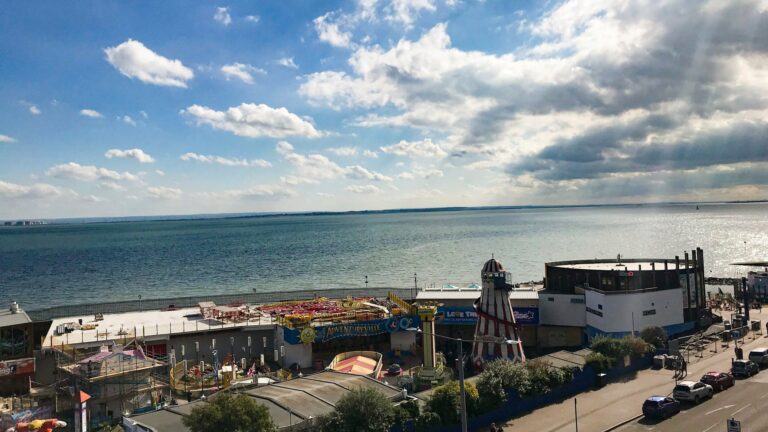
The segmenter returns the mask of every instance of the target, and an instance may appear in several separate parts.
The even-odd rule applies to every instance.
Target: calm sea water
[[[371,286],[413,287],[413,275],[417,272],[419,285],[477,282],[483,262],[493,254],[511,271],[516,282],[542,279],[545,261],[614,257],[619,253],[627,257],[673,257],[700,245],[705,251],[707,275],[737,276],[742,270],[729,265],[733,261],[768,258],[768,204],[724,204],[703,206],[697,211],[692,205],[463,211],[448,212],[264,217],[260,218],[75,224],[0,229],[0,306],[14,299],[28,309],[64,304],[146,298],[258,291],[271,291],[363,286],[366,274]]]

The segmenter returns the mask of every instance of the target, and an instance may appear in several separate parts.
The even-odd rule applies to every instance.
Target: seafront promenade
[[[595,390],[589,391],[534,411],[525,416],[511,420],[506,424],[505,431],[570,432],[575,431],[576,423],[575,417],[578,413],[578,426],[580,431],[607,431],[611,430],[632,431],[662,431],[705,430],[688,427],[691,416],[687,416],[686,406],[681,413],[669,420],[656,424],[634,422],[636,426],[621,427],[623,422],[640,420],[642,404],[651,395],[670,395],[675,384],[674,371],[663,369],[646,369]],[[697,381],[707,371],[728,371],[734,354],[734,345],[732,341],[728,346],[716,353],[709,353],[700,359],[692,355],[688,368],[688,378]],[[706,405],[706,412],[731,404],[724,402],[747,390],[740,380],[735,387],[717,395],[697,408],[697,412]],[[745,355],[751,349],[761,346],[768,346],[768,339],[764,333],[753,337],[751,333],[744,340],[743,348]],[[722,417],[738,410],[751,402],[746,402],[739,405],[734,405],[716,412]],[[752,319],[758,319],[765,323],[768,318],[768,308],[762,308],[760,312],[753,311]],[[716,423],[711,413],[705,420]],[[730,319],[731,312],[724,312],[724,319]],[[767,385],[764,392],[755,395],[757,399],[768,391]],[[767,380],[759,375],[751,380]],[[574,409],[574,399],[577,399],[577,414]],[[764,398],[759,401],[768,404],[768,399]],[[724,417],[721,428],[725,430]]]

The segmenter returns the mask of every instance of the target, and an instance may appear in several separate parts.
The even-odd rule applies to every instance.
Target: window
[[[584,298],[572,298],[571,297],[570,302],[576,304],[581,304],[585,303]]]
[[[642,312],[643,314],[643,316],[648,316],[657,314],[655,309],[649,309],[651,310],[646,310]]]
[[[601,310],[603,309],[603,306],[600,304],[598,304],[598,309]]]
[[[548,301],[553,302],[554,302],[555,298],[554,300],[554,297],[548,297]]]
[[[603,313],[597,310],[595,310],[589,307],[586,307],[586,311],[600,317],[603,317]]]

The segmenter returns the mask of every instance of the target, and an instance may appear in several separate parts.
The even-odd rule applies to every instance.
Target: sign
[[[472,306],[442,306],[438,308],[438,315],[442,316],[441,320],[437,321],[438,324],[447,325],[474,325],[477,321],[477,314]],[[539,310],[535,307],[513,307],[513,313],[515,317],[515,323],[522,325],[539,325]]]
[[[740,421],[738,421],[732,418],[732,419],[727,420],[727,432],[741,432],[741,428]]]
[[[403,316],[386,319],[322,326],[300,329],[295,329],[283,328],[283,337],[286,342],[291,344],[310,343],[314,342],[316,343],[345,338],[370,336],[401,331],[419,326],[419,321],[418,317],[412,316]]]
[[[23,359],[0,361],[0,377],[13,375],[32,374],[35,370],[35,363],[34,358],[25,358]]]

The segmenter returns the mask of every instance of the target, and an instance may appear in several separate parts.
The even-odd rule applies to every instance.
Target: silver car
[[[707,384],[701,382],[687,381],[680,381],[675,387],[673,391],[673,397],[677,400],[691,402],[698,404],[705,399],[713,397],[714,392],[713,387]]]

